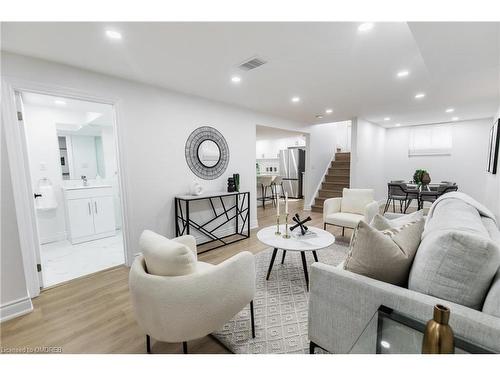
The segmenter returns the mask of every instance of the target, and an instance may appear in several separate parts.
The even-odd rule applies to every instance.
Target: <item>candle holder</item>
[[[276,218],[276,230],[275,235],[279,236],[280,235],[281,235],[280,229],[279,224],[280,226],[280,215],[277,215]]]
[[[288,213],[286,213],[285,218],[286,218],[285,223],[285,233],[282,237],[289,240],[290,236],[288,233]]]

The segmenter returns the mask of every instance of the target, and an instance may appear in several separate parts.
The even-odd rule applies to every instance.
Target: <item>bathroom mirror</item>
[[[81,176],[85,176],[89,179],[95,179],[98,175],[102,178],[106,177],[102,140],[102,136],[86,135],[81,135],[67,134],[57,131],[61,171],[63,180],[76,180],[81,179]]]
[[[226,141],[222,134],[213,127],[203,126],[193,131],[189,136],[186,142],[185,149],[185,155],[186,161],[192,172],[197,176],[203,179],[209,180],[214,179],[220,176],[226,171],[229,161],[229,149]]]
[[[206,167],[211,168],[215,166],[219,162],[220,158],[220,151],[218,145],[212,140],[207,139],[200,143],[197,154],[200,162],[202,164]]]

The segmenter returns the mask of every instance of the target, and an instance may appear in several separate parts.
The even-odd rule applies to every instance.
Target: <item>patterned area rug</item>
[[[233,353],[244,354],[260,354],[271,353],[275,354],[308,353],[309,342],[307,336],[308,314],[308,297],[300,255],[298,252],[287,251],[284,264],[281,264],[282,251],[279,250],[268,282],[266,276],[273,249],[268,249],[256,255],[256,292],[254,300],[256,336],[253,340],[251,336],[250,309],[246,308],[212,335]],[[336,266],[346,259],[349,243],[341,238],[337,238],[335,244],[326,249],[316,251],[320,262]],[[306,251],[306,258],[309,267],[314,261],[312,253]]]

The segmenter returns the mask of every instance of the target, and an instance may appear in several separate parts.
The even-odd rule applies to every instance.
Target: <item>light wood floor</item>
[[[145,353],[145,336],[135,321],[128,294],[128,267],[121,266],[78,279],[44,291],[33,300],[34,312],[6,322],[0,325],[0,344],[1,348],[44,347],[61,347],[63,353]],[[200,255],[198,260],[217,264],[239,252],[246,250],[257,253],[267,248],[256,239],[256,228],[250,238]],[[189,342],[188,347],[190,353],[229,353],[220,343],[210,336]],[[290,211],[305,217],[311,215],[313,226],[322,227],[322,214],[302,210],[302,201],[290,203]],[[259,207],[257,214],[260,228],[275,224],[275,210],[268,204],[265,210]],[[154,353],[181,353],[182,345],[152,341]],[[329,230],[336,235],[341,235],[340,230],[330,226]],[[346,229],[345,236],[351,236],[351,231]]]

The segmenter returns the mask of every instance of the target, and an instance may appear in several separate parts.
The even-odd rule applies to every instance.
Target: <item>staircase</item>
[[[323,204],[326,199],[336,197],[342,197],[342,192],[343,188],[348,188],[350,183],[350,152],[341,152],[335,154],[335,160],[331,162],[331,164],[324,178],[321,188],[318,193],[318,195],[315,199],[315,203],[311,206],[312,212],[323,212]]]

